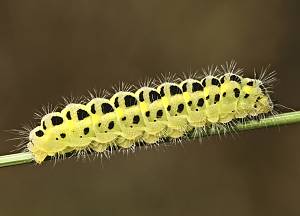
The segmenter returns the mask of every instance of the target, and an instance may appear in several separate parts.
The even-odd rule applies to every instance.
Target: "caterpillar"
[[[50,112],[42,117],[39,125],[29,132],[27,148],[33,155],[37,163],[42,163],[48,156],[62,156],[68,153],[89,150],[99,153],[104,153],[112,148],[127,149],[132,148],[141,143],[145,145],[151,145],[159,143],[165,139],[175,140],[183,138],[192,131],[196,131],[217,125],[225,125],[239,119],[245,119],[262,115],[272,112],[273,104],[269,94],[270,83],[274,80],[274,73],[267,75],[264,71],[259,78],[247,78],[242,76],[242,69],[236,67],[236,63],[232,62],[220,67],[212,67],[205,71],[203,77],[193,76],[186,77],[177,81],[165,80],[158,83],[142,86],[134,91],[121,90],[115,93],[110,97],[94,97],[82,103],[69,103],[59,111]]]

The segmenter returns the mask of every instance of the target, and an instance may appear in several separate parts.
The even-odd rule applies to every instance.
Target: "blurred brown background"
[[[87,89],[109,89],[120,81],[135,84],[147,77],[152,77],[161,73],[186,71],[214,64],[221,64],[235,58],[241,66],[246,67],[246,75],[252,75],[253,69],[271,64],[278,73],[279,81],[275,88],[275,97],[284,105],[299,110],[299,70],[299,1],[285,1],[281,0],[267,1],[254,0],[244,1],[202,1],[198,0],[184,1],[154,1],[140,0],[118,1],[2,1],[0,3],[0,73],[1,77],[0,94],[1,103],[0,110],[0,154],[8,154],[18,142],[6,142],[11,136],[3,130],[18,128],[32,119],[33,113],[48,103],[56,104],[62,101],[60,96],[78,96],[87,94]],[[153,149],[128,155],[117,154],[109,160],[78,161],[71,159],[60,162],[54,166],[54,162],[48,162],[40,166],[28,165],[0,169],[0,215],[124,215],[203,215],[207,216],[220,215],[240,216],[261,215],[300,215],[300,146],[299,125],[245,132],[220,139],[216,137],[205,139],[201,144],[197,141],[166,148]]]

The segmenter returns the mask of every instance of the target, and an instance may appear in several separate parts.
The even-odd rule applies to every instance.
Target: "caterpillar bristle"
[[[83,103],[87,104],[90,101],[95,98],[107,98],[112,95],[112,93],[105,89],[98,90],[96,89],[92,89],[94,90],[89,90],[88,92],[88,96],[84,96]]]
[[[139,81],[137,88],[138,89],[144,87],[153,87],[155,86],[154,82],[155,84],[155,80],[152,78],[149,77],[141,81]]]
[[[157,88],[160,84],[166,82],[173,83],[180,82],[180,78],[176,76],[178,75],[175,73],[167,72],[169,73],[161,73],[156,80],[155,79],[153,83],[154,85],[153,87]]]
[[[212,65],[208,66],[206,68],[202,68],[202,71],[205,77],[208,76],[214,76],[218,74],[219,74],[219,67],[216,65]]]
[[[122,82],[112,88],[114,92],[112,94],[107,91],[89,91],[87,97],[74,97],[64,98],[60,109],[48,105],[42,108],[42,112],[35,114],[41,122],[37,127],[18,132],[21,140],[27,136],[27,150],[33,154],[37,163],[42,163],[46,158],[63,159],[69,156],[91,160],[91,153],[94,157],[109,158],[117,151],[127,155],[139,149],[150,149],[170,143],[182,145],[183,141],[196,137],[200,139],[212,132],[220,137],[228,131],[235,133],[234,126],[238,123],[244,123],[253,118],[259,120],[277,112],[273,107],[278,105],[271,101],[272,85],[276,80],[274,71],[269,72],[269,67],[262,69],[259,77],[254,72],[254,78],[246,78],[242,76],[243,69],[238,67],[236,61],[231,61],[219,66],[212,65],[203,69],[203,73],[193,72],[190,68],[188,73],[184,74],[180,77],[172,73],[163,74],[156,80],[149,78],[141,82],[136,86]]]
[[[57,111],[59,109],[59,105],[55,105],[55,106],[49,103],[47,105],[43,106],[42,106],[41,110],[36,111],[34,114],[33,118],[36,120],[41,120],[43,116],[49,114],[49,113]],[[66,104],[68,104],[68,102],[66,102],[63,106]]]
[[[242,68],[238,68],[237,66],[237,62],[235,60],[231,60],[233,61],[227,62],[224,64],[220,66],[220,73],[224,75],[224,74],[228,73],[230,74],[241,75],[243,73],[243,69]]]
[[[115,85],[112,87],[113,93],[116,93],[121,91],[125,92],[129,92],[133,90],[135,88],[134,85],[126,83],[122,81],[123,82],[118,83],[120,84]]]
[[[47,113],[47,114],[58,111],[60,112],[61,110],[69,104],[80,104],[84,103],[84,98],[85,100],[84,96],[77,96],[79,97],[73,96],[72,93],[69,97],[63,96],[62,99],[63,101],[57,106],[56,107],[53,111]]]

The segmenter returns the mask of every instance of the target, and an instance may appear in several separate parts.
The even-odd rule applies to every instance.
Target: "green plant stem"
[[[300,111],[294,111],[296,112],[292,112],[281,114],[263,119],[259,121],[254,120],[244,123],[245,124],[240,123],[234,126],[233,130],[236,131],[240,131],[256,129],[261,128],[271,127],[283,125],[287,125],[291,124],[300,123]],[[32,154],[29,152],[23,152],[25,153],[20,153],[1,156],[0,157],[0,167],[11,166],[20,164],[24,164],[34,162],[34,158]],[[209,130],[208,135],[214,135],[218,133],[221,134],[229,132],[231,130],[226,130],[228,131],[210,131]]]

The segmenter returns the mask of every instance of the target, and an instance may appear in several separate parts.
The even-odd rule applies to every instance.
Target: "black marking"
[[[161,99],[161,95],[156,91],[150,91],[149,94],[149,98],[151,103],[157,100]]]
[[[216,94],[214,100],[214,104],[216,104],[219,100],[220,102],[220,94]]]
[[[167,110],[167,111],[171,111],[171,105],[168,105]]]
[[[109,131],[110,130],[114,128],[114,121],[111,121],[108,126]]]
[[[87,111],[86,111],[82,109],[78,109],[77,112],[77,116],[78,120],[82,120],[90,116]]]
[[[110,113],[110,112],[114,112],[114,108],[108,103],[103,103],[101,104],[102,112],[103,114]]]
[[[43,121],[43,129],[46,130],[47,128],[45,124],[45,121]]]
[[[261,98],[259,95],[256,100],[257,103]]]
[[[185,82],[182,86],[182,90],[183,92],[187,92],[187,82]]]
[[[102,122],[98,123],[98,127],[101,127],[101,123]]]
[[[159,109],[161,110],[158,110],[156,116],[158,117],[156,118],[161,118],[163,115],[163,110]]]
[[[91,109],[91,113],[96,114],[95,104],[92,104]]]
[[[120,120],[125,121],[126,120],[126,116],[125,116]]]
[[[69,120],[73,119],[71,117],[71,114],[69,110],[66,115],[67,119]]]
[[[254,108],[257,108],[257,106],[258,105],[254,104]]]
[[[205,77],[202,81],[202,83],[201,83],[203,87],[206,87],[206,80]]]
[[[141,91],[139,94],[139,101],[142,102],[144,101],[144,97],[143,93],[145,92]]]
[[[38,137],[42,137],[44,134],[45,133],[41,130],[39,130],[35,132],[36,136]]]
[[[133,124],[138,124],[140,120],[140,117],[137,115],[136,114],[133,118]]]
[[[84,135],[87,135],[89,132],[89,127],[85,127],[87,128],[84,128]]]
[[[182,91],[178,86],[172,85],[170,87],[170,95],[172,96],[178,94],[182,94]]]
[[[165,86],[161,87],[160,92],[161,97],[164,97],[165,96],[164,87]]]
[[[188,106],[192,106],[192,101],[189,101],[188,104]]]
[[[66,136],[66,134],[65,133],[61,133],[60,136],[61,138],[65,138]]]
[[[240,94],[240,90],[237,88],[236,88],[233,90],[236,98],[238,98]]]
[[[130,95],[126,95],[124,98],[125,104],[126,107],[130,107],[136,105],[137,105],[138,102],[137,102],[136,98]]]
[[[225,81],[225,76],[222,76],[220,79],[221,84],[223,84]]]
[[[63,118],[59,116],[53,116],[51,119],[53,127],[54,126],[59,125],[63,123]]]
[[[254,82],[252,81],[251,81],[246,84],[249,86],[253,86]]]
[[[221,95],[224,97],[226,97],[226,92],[225,92]]]
[[[206,100],[209,100],[209,94],[206,98]]]
[[[184,103],[183,105],[182,103],[178,105],[177,112],[180,113],[184,110]]]
[[[200,98],[197,103],[198,108],[199,107],[202,107],[204,104],[204,99],[202,98]]]
[[[241,81],[240,77],[239,77],[236,75],[231,75],[230,77],[230,81],[234,81],[240,83],[241,83]]]
[[[116,97],[114,103],[115,108],[118,108],[119,107],[119,103],[118,99],[120,98]]]
[[[145,113],[146,117],[149,117],[150,115],[150,111],[146,111]]]
[[[244,96],[244,98],[248,98],[250,95],[246,93]]]
[[[212,85],[219,86],[220,86],[220,83],[218,79],[214,78],[213,77],[211,81]]]
[[[59,140],[57,137],[56,140]]]
[[[201,91],[203,91],[203,86],[199,83],[197,82],[193,82],[195,83],[192,83],[192,92]]]
[[[262,91],[263,94],[266,94],[267,90],[262,83],[260,86],[259,84],[259,87]]]

